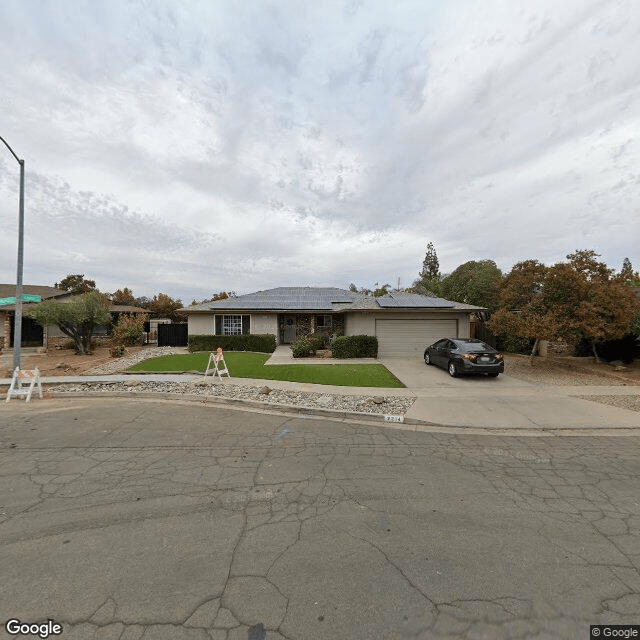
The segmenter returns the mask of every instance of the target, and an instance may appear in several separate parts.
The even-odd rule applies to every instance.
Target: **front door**
[[[283,342],[288,344],[293,343],[296,339],[296,324],[294,316],[285,316],[283,319],[284,323]]]

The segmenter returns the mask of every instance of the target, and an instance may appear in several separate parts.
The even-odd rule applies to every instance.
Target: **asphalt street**
[[[538,437],[429,433],[301,416],[272,415],[197,404],[139,399],[69,398],[3,405],[0,409],[0,638],[35,637],[10,635],[3,624],[11,618],[26,624],[51,620],[62,628],[61,640],[159,640],[470,639],[587,639],[590,624],[640,624],[640,436]]]

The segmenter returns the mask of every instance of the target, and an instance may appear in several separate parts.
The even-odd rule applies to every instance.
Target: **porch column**
[[[311,318],[311,333],[315,334],[316,332],[316,315],[312,315]]]

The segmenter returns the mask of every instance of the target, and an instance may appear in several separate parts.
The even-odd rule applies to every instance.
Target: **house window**
[[[318,315],[316,318],[316,326],[319,328],[332,328],[332,315]]]
[[[250,333],[250,315],[217,315],[215,318],[215,335],[245,335]]]
[[[224,315],[223,318],[223,335],[242,335],[242,316],[238,315]]]

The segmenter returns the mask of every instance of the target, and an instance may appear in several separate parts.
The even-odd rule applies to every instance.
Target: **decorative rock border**
[[[116,394],[139,393],[160,394],[178,398],[185,395],[204,398],[222,398],[234,401],[248,401],[265,405],[281,405],[300,408],[362,413],[374,415],[404,415],[414,402],[415,397],[345,395],[296,391],[220,383],[215,383],[209,380],[198,380],[187,382],[171,382],[128,380],[124,382],[99,382],[65,383],[48,388],[57,396],[68,394],[112,393]]]

